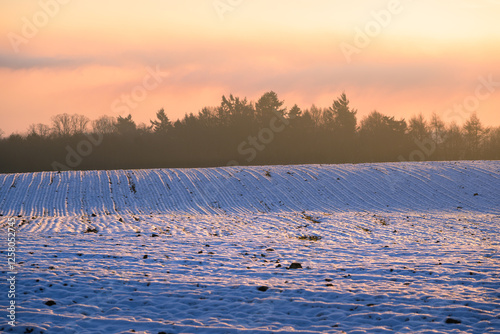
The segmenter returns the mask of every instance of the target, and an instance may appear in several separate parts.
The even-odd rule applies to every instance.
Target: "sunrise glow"
[[[274,90],[289,108],[296,103],[305,108],[312,105],[328,106],[342,91],[346,92],[362,118],[374,109],[386,114],[406,119],[420,112],[427,116],[436,111],[446,122],[460,123],[475,110],[486,126],[500,126],[500,26],[498,22],[500,3],[492,0],[460,1],[358,1],[349,3],[328,0],[304,1],[266,1],[262,0],[232,1],[195,0],[185,1],[71,1],[43,0],[39,1],[1,1],[0,40],[0,128],[7,134],[15,132],[24,133],[29,123],[49,123],[52,116],[59,113],[81,113],[93,119],[101,115],[118,116],[114,103],[124,94],[131,94],[137,85],[141,85],[149,69],[160,69],[165,75],[162,81],[128,109],[137,122],[147,122],[163,107],[172,120],[191,112],[196,113],[205,106],[218,105],[222,95],[233,94],[255,100],[265,91]],[[489,84],[479,98],[475,92],[486,80]]]

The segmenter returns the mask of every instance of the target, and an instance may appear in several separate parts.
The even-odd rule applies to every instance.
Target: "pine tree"
[[[137,127],[135,123],[132,119],[132,117],[130,113],[127,117],[118,116],[115,126],[116,132],[123,135],[124,134],[130,134],[136,131]]]
[[[357,123],[356,116],[357,110],[349,108],[349,101],[347,98],[345,93],[342,93],[340,97],[336,100],[333,103],[328,109],[331,113],[332,117],[331,118],[333,129],[336,132],[342,137],[352,138],[356,131],[356,127]]]
[[[163,108],[156,113],[157,120],[152,120],[150,121],[154,132],[157,133],[161,134],[165,134],[171,130],[173,126],[171,122],[165,112]]]

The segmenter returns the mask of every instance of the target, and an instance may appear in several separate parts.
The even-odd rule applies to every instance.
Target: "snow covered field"
[[[29,333],[351,333],[487,333],[500,333],[500,161],[487,162],[450,162],[240,167],[201,169],[178,169],[11,174],[0,174],[0,209],[2,278],[0,282],[0,332]],[[16,218],[17,233],[16,328],[7,324],[7,236],[8,218]]]

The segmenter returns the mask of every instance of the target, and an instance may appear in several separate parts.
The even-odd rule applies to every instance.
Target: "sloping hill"
[[[493,213],[500,213],[500,161],[484,162],[470,162],[391,163],[385,164],[270,166],[254,167],[235,167],[200,169],[176,169],[50,172],[19,174],[0,174],[0,213],[6,216],[61,216],[119,214],[161,214],[182,212],[196,214],[241,213],[273,213],[297,211],[343,212],[348,211],[385,211],[396,212],[437,210],[451,212],[459,210]]]
[[[0,236],[4,243],[0,254],[7,265],[7,240],[16,245],[16,262],[10,270],[19,273],[16,282],[17,328],[0,322],[1,333],[148,333],[395,333],[494,333],[500,328],[500,308],[498,288],[500,284],[500,161],[479,162],[451,162],[245,167],[44,173],[0,175]],[[7,279],[0,281],[0,291],[7,292],[11,287]],[[0,318],[7,319],[7,304],[0,308]]]

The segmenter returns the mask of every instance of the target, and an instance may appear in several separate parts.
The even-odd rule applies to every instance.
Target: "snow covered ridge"
[[[16,232],[16,328],[8,324],[6,297],[10,287],[6,270],[2,268],[0,285],[0,333],[142,334],[185,333],[211,334],[332,333],[500,333],[500,233],[500,161],[372,164],[238,167],[202,169],[174,169],[13,174],[0,174],[0,259],[7,263],[7,233],[10,220],[14,220]]]
[[[270,213],[311,211],[322,212],[375,211],[404,212],[410,211],[479,212],[496,214],[500,212],[500,161],[462,161],[456,162],[384,163],[348,165],[315,165],[236,167],[197,169],[174,169],[48,172],[17,174],[0,174],[0,213],[4,216],[34,216],[38,217],[106,215],[139,215],[181,213],[202,214],[222,214]]]

